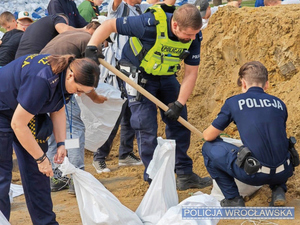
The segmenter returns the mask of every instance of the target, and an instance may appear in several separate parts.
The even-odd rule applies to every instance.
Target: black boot
[[[285,206],[286,202],[285,196],[285,192],[283,188],[280,186],[276,186],[272,191],[272,200],[271,198],[270,206]]]
[[[245,204],[242,196],[238,196],[232,199],[223,199],[220,203],[222,207],[245,207]]]
[[[204,188],[208,186],[212,185],[212,179],[209,177],[200,178],[197,174],[193,173],[191,174],[178,174],[177,177],[176,181],[177,189],[180,190],[186,190],[190,188]]]

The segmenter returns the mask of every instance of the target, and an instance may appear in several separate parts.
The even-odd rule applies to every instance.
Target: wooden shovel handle
[[[139,92],[146,97],[160,108],[165,111],[169,110],[168,109],[168,107],[162,102],[150,93],[121,72],[107,62],[103,59],[99,58],[99,62],[105,67],[108,69],[121,79],[137,90]],[[187,121],[181,117],[179,117],[178,120],[180,123],[192,132],[196,133],[200,138],[203,138],[203,136],[201,132]]]

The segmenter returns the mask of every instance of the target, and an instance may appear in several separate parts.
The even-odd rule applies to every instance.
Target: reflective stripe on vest
[[[190,47],[192,40],[190,42],[186,43],[171,40],[168,36],[167,17],[163,9],[159,5],[155,5],[147,9],[153,13],[155,18],[157,22],[156,29],[157,36],[156,37],[156,41],[154,45],[148,52],[144,49],[142,44],[140,40],[136,37],[131,37],[129,40],[130,45],[134,55],[138,57],[141,62],[140,67],[142,67],[146,73],[156,75],[172,75],[180,69],[180,65],[181,60],[179,57],[182,52]]]

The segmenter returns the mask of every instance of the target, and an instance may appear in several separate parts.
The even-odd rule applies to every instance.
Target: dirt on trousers
[[[244,7],[239,9],[231,7],[222,7],[210,19],[208,27],[203,32],[203,40],[201,50],[201,61],[196,86],[187,104],[189,116],[189,122],[202,131],[211,123],[228,97],[240,93],[240,88],[236,84],[238,70],[246,62],[256,60],[261,62],[268,68],[270,86],[267,92],[280,98],[286,103],[288,111],[287,132],[288,136],[294,136],[300,141],[300,94],[299,90],[300,70],[300,5],[281,5],[283,6],[252,8]],[[143,166],[123,167],[118,167],[118,157],[119,135],[114,141],[113,148],[107,162],[108,167],[112,169],[112,173],[97,174],[92,166],[92,152],[86,151],[85,157],[86,171],[90,172],[101,182],[126,206],[132,210],[136,210],[148,188],[148,184],[143,181]],[[62,225],[68,224],[76,225],[81,223],[76,197],[69,195],[66,190],[52,193],[54,207],[57,217],[57,221]],[[269,220],[273,223],[295,225],[300,224],[300,182],[299,167],[297,167],[293,176],[287,182],[288,191],[286,195],[287,201],[287,206],[295,207],[295,220]],[[201,176],[208,176],[200,150],[204,142],[198,136],[192,134],[189,156],[193,159],[195,172]],[[12,225],[31,224],[24,197],[20,196],[14,199],[10,221]],[[253,196],[246,201],[246,206],[258,206],[267,207],[272,193],[266,184]],[[212,187],[201,189],[192,189],[185,191],[178,191],[179,199],[181,201],[197,191],[210,194]],[[240,138],[235,125],[232,124],[223,132],[233,138]],[[219,224],[254,224],[249,221],[239,220],[220,220]],[[158,136],[165,137],[163,124],[160,120]],[[21,183],[18,172],[13,172],[13,183]],[[179,73],[178,80],[182,79],[183,71]],[[296,143],[296,148],[300,149],[300,145]],[[135,152],[138,147],[135,143]]]

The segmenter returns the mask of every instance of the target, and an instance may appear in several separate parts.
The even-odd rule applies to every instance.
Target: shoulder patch
[[[156,25],[156,21],[154,17],[148,17],[148,16],[144,18],[144,22],[146,26],[155,26]]]
[[[48,79],[49,85],[50,83],[51,88],[55,88],[59,82],[59,80],[60,80],[58,75],[56,75],[52,76],[52,77]]]
[[[199,40],[202,41],[203,39],[202,31],[200,31],[197,36],[198,36]]]

